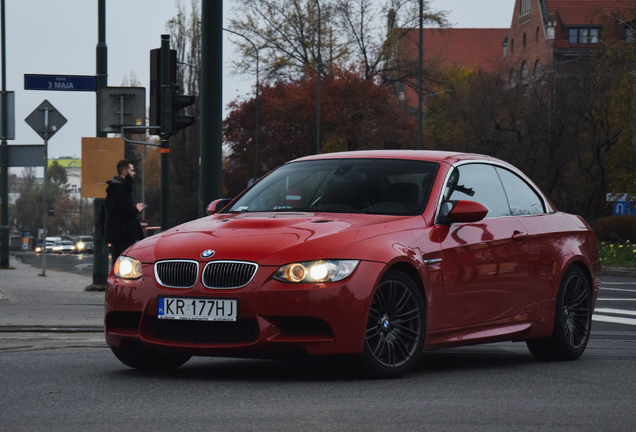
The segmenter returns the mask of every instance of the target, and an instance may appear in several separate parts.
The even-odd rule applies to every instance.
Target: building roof
[[[501,69],[503,54],[503,42],[510,28],[425,28],[422,35],[423,41],[423,56],[425,62],[435,62],[443,68],[447,69],[456,68],[463,68],[478,69],[490,73],[498,73]],[[404,29],[405,34],[400,42],[399,57],[416,59],[418,55],[419,33],[418,29]],[[405,89],[405,99],[409,106],[417,106],[417,96],[414,90],[409,87]]]
[[[442,66],[449,68],[460,67],[477,68],[487,72],[496,72],[500,70],[503,53],[503,39],[509,33],[509,28],[424,28],[423,33],[423,51],[424,59],[428,61],[438,60]],[[403,53],[412,52],[412,57],[417,57],[419,34],[418,29],[410,29],[401,42],[401,49]]]

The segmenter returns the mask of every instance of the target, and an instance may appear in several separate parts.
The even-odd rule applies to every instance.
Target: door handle
[[[525,241],[527,238],[528,237],[528,233],[515,230],[512,235],[512,239],[515,241],[520,243]]]

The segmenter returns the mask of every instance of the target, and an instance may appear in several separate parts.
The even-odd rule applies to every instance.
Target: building
[[[49,167],[55,162],[61,166],[66,170],[68,190],[70,194],[78,198],[80,197],[81,189],[81,159],[66,157],[61,157],[57,159],[48,159],[48,165]]]
[[[525,86],[534,81],[543,79],[547,71],[554,71],[559,65],[589,56],[601,41],[612,43],[632,40],[636,3],[632,0],[516,0],[511,27],[503,42],[504,48],[504,57],[502,63],[503,73],[511,87],[521,83]]]
[[[441,69],[460,68],[478,69],[485,72],[500,74],[512,88],[519,83],[526,85],[544,78],[560,64],[589,56],[601,41],[610,42],[631,41],[634,36],[636,4],[633,0],[516,0],[510,28],[501,29],[485,28],[472,29],[450,28],[446,29],[428,28],[423,29],[423,64],[425,70],[432,67]],[[396,52],[398,62],[416,64],[418,56],[419,30],[415,29],[402,29]],[[398,91],[398,96],[406,102],[411,109],[416,109],[418,105],[416,86],[412,84],[404,86]],[[424,93],[435,87],[435,81],[424,84]]]
[[[424,68],[432,68],[436,70],[445,70],[453,68],[463,68],[478,69],[490,73],[499,73],[502,65],[503,51],[502,42],[510,30],[506,28],[497,29],[489,28],[485,29],[467,28],[425,28],[422,35],[423,39],[423,60]],[[398,49],[398,56],[414,63],[418,56],[419,32],[417,28],[409,31],[401,38]],[[418,108],[416,86],[405,86],[403,95],[399,95],[411,108]]]

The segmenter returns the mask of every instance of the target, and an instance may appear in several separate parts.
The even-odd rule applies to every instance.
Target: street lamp
[[[417,148],[419,151],[422,147],[423,141],[423,90],[423,0],[419,0],[419,31],[418,54],[418,120],[417,143]]]
[[[255,103],[255,126],[254,149],[254,175],[253,179],[255,182],[258,177],[258,148],[259,144],[258,140],[259,134],[259,95],[260,91],[259,86],[259,50],[253,42],[249,38],[244,35],[229,29],[223,28],[223,30],[241,37],[245,39],[253,48],[256,54],[256,80]]]
[[[318,11],[318,41],[317,64],[317,101],[316,140],[316,154],[320,154],[320,125],[321,91],[321,77],[322,69],[321,46],[321,12],[319,0],[316,0]]]

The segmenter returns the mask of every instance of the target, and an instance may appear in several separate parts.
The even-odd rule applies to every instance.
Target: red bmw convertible
[[[209,204],[208,215],[135,243],[116,261],[109,276],[105,299],[105,339],[120,362],[139,369],[170,369],[184,364],[191,356],[275,358],[299,354],[353,356],[372,377],[398,377],[414,366],[423,350],[500,341],[524,341],[534,357],[544,360],[574,360],[584,352],[590,335],[592,316],[600,285],[600,264],[595,235],[583,218],[559,212],[521,171],[502,161],[483,155],[430,151],[365,151],[316,155],[294,160],[269,173],[233,200],[219,200]]]

